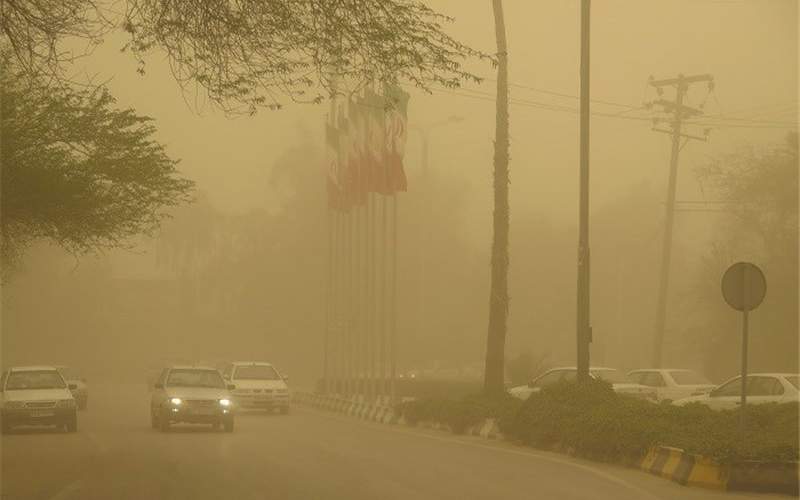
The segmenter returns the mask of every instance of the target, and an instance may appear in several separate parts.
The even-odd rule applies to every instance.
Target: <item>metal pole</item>
[[[334,275],[333,267],[334,237],[334,231],[333,224],[335,217],[333,210],[329,207],[327,211],[328,246],[327,261],[328,270],[326,288],[326,322],[324,334],[323,363],[323,385],[325,395],[330,394],[331,385],[330,380],[329,360],[332,308],[333,299],[332,295]]]
[[[346,242],[345,240],[346,262],[345,266],[346,274],[346,303],[345,312],[346,316],[345,327],[345,336],[343,348],[344,372],[344,380],[345,394],[349,396],[353,393],[353,366],[352,345],[354,334],[354,301],[353,256],[355,245],[353,244],[354,236],[354,228],[355,208],[349,209],[345,218]]]
[[[742,432],[744,432],[746,427],[746,408],[747,386],[748,362],[748,345],[749,323],[749,311],[744,309],[743,314],[742,354],[742,371],[741,375],[742,379],[742,385],[740,408],[740,427]]]
[[[424,216],[422,220],[422,244],[419,245],[419,256],[420,260],[419,271],[419,289],[417,298],[419,311],[418,322],[418,332],[426,332],[429,327],[427,320],[427,303],[426,299],[427,295],[427,262],[430,250],[430,222],[427,218],[431,213],[430,187],[429,146],[429,130],[419,128],[419,130],[422,140],[422,153],[421,162],[422,178],[420,184],[421,193],[423,198],[423,204]]]
[[[396,338],[397,330],[397,230],[398,208],[398,199],[396,194],[392,194],[392,232],[391,241],[392,255],[391,270],[390,303],[391,310],[390,317],[390,349],[391,353],[390,366],[390,397],[392,406],[397,405],[396,378],[397,344]]]
[[[388,249],[387,242],[387,196],[381,196],[381,258],[380,271],[381,277],[380,296],[379,300],[380,306],[380,325],[379,329],[380,335],[380,364],[379,368],[380,386],[380,393],[383,397],[387,395],[387,386],[386,381],[387,377],[386,362],[387,349],[386,334],[387,302],[386,304],[387,266],[388,261],[387,256]]]
[[[355,316],[356,320],[354,350],[355,362],[354,362],[356,385],[356,392],[363,397],[363,381],[364,363],[363,348],[364,318],[363,314],[364,310],[363,304],[364,280],[364,242],[363,242],[365,214],[366,207],[362,205],[357,208],[357,224],[355,245],[356,259],[355,269],[356,291]]]
[[[589,164],[590,98],[590,0],[581,0],[581,46],[580,69],[580,185],[579,218],[578,274],[577,293],[577,326],[576,330],[577,350],[577,372],[578,380],[588,380],[589,374],[590,315],[589,304],[590,286],[589,282],[590,278],[589,270],[590,262],[589,235]]]
[[[367,367],[366,374],[368,383],[367,386],[369,399],[373,399],[376,395],[375,362],[375,358],[377,342],[375,335],[375,312],[374,307],[375,303],[374,299],[375,289],[375,247],[374,243],[375,231],[375,221],[376,209],[374,195],[373,193],[368,193],[368,221],[366,234],[367,240],[366,292],[366,327]]]
[[[336,371],[336,378],[337,394],[344,394],[344,388],[343,381],[344,379],[344,357],[343,359],[344,347],[345,323],[344,317],[346,293],[344,286],[344,281],[346,268],[346,264],[344,256],[346,242],[345,241],[344,226],[345,214],[340,211],[337,215],[337,237],[338,241],[337,248],[337,284],[338,294],[336,318],[337,318],[336,355],[337,364]]]

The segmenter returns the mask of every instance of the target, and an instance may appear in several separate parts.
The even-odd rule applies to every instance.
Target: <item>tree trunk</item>
[[[484,392],[488,395],[501,394],[504,390],[504,356],[509,302],[507,282],[509,259],[508,245],[509,237],[509,203],[508,194],[509,178],[508,85],[506,36],[502,4],[502,0],[492,0],[497,44],[497,68],[496,131],[494,157],[494,194],[493,237],[491,263],[491,281],[489,303],[489,318],[485,367]]]

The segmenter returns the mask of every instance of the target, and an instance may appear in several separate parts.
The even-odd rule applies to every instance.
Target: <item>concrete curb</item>
[[[800,468],[797,463],[771,463],[749,462],[734,464],[721,464],[710,458],[688,453],[680,449],[663,446],[651,448],[639,464],[641,470],[657,475],[684,485],[724,491],[751,491],[769,493],[782,493],[797,496],[800,482]]]
[[[798,463],[768,463],[750,462],[735,464],[722,464],[710,458],[688,453],[680,449],[663,446],[651,448],[638,464],[639,469],[683,485],[723,491],[752,491],[768,493],[781,493],[797,496],[800,482],[800,467]],[[361,397],[348,398],[337,395],[329,396],[299,392],[293,395],[293,401],[299,404],[388,425],[414,425],[424,428],[452,431],[449,426],[438,422],[423,421],[412,424],[408,422],[390,406],[388,400],[379,398],[374,402],[367,402]],[[488,419],[466,429],[464,434],[486,439],[503,440],[503,436],[495,419]],[[557,449],[570,455],[570,450]]]
[[[299,404],[333,412],[369,421],[390,425],[413,425],[408,422],[390,406],[388,398],[379,398],[373,403],[368,402],[359,396],[350,399],[336,395],[327,396],[303,392],[299,392],[294,395],[295,401]],[[486,439],[501,440],[503,436],[499,429],[496,419],[488,419],[465,430],[464,434]],[[420,427],[451,432],[451,428],[446,424],[425,421],[414,424]]]

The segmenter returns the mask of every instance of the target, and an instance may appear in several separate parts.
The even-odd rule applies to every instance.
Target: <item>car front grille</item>
[[[26,408],[51,408],[55,407],[56,403],[55,401],[32,401],[25,404]]]
[[[216,406],[217,402],[218,401],[212,400],[190,400],[186,402],[191,406],[196,407],[209,407]]]

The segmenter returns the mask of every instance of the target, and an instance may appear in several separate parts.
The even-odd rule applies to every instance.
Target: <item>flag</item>
[[[357,100],[351,98],[348,102],[348,109],[347,172],[349,200],[352,205],[363,205],[366,201],[367,172],[365,166],[364,141],[365,125],[365,115],[362,104]]]
[[[325,124],[326,138],[326,157],[328,204],[330,209],[341,210],[345,208],[345,202],[343,188],[343,182],[339,148],[339,130],[331,117]]]
[[[386,121],[387,117],[385,101],[384,97],[370,90],[370,100],[371,104],[370,113],[370,137],[369,142],[373,160],[372,168],[373,176],[372,190],[377,193],[386,194],[388,190],[387,185],[388,176],[386,146]]]
[[[407,192],[407,180],[404,169],[403,160],[407,136],[407,111],[409,95],[397,86],[388,86],[384,86],[384,96],[390,105],[386,113],[385,134],[385,149],[386,179],[385,184],[386,194],[392,194],[398,191]]]

